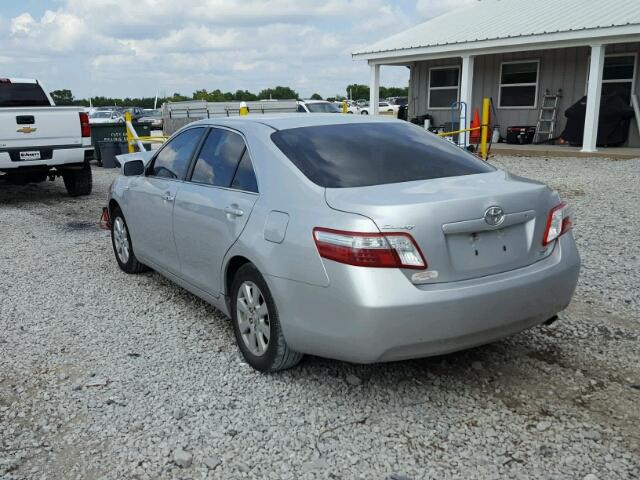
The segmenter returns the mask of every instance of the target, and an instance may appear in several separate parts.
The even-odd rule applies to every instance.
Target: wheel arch
[[[243,265],[247,264],[251,264],[256,265],[246,257],[242,255],[235,255],[230,258],[226,264],[224,275],[224,294],[228,297],[230,293],[232,283],[235,276],[237,272]]]
[[[122,211],[122,209],[119,204],[116,200],[112,198],[112,199],[109,200],[108,205],[108,209],[110,217],[111,217],[116,208]]]

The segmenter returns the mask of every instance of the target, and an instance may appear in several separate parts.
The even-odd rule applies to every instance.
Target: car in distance
[[[87,113],[81,107],[69,106],[57,106],[39,81],[35,79],[13,78],[0,78],[0,179],[9,183],[21,185],[41,182],[61,176],[70,197],[88,195],[92,192],[92,172],[89,162],[93,157],[94,152],[91,143],[91,132]]]
[[[159,109],[145,109],[142,115],[136,120],[140,123],[151,123],[152,128],[159,129],[163,129],[163,122],[162,111]]]
[[[322,100],[304,100],[302,101],[298,101],[297,111],[301,113],[341,113],[342,111],[339,105],[328,101]]]
[[[417,126],[396,119],[345,115],[310,115],[286,114],[200,120],[184,127],[156,152],[121,156],[123,173],[110,186],[107,206],[116,261],[125,272],[136,273],[150,267],[231,316],[237,343],[246,361],[258,370],[271,371],[292,367],[306,354],[362,363],[389,361],[442,354],[490,342],[551,320],[571,302],[581,264],[571,230],[571,218],[567,205],[548,186],[499,170]]]
[[[89,120],[90,124],[118,123],[124,123],[124,111],[117,109],[97,109],[89,115]]]
[[[400,105],[393,105],[386,101],[380,101],[378,111],[379,114],[396,115]],[[366,105],[360,108],[360,114],[365,115],[370,115],[370,106],[368,102]]]

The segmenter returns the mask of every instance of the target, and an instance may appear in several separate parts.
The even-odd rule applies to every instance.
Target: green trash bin
[[[91,132],[92,144],[95,150],[95,157],[98,161],[99,165],[103,163],[100,146],[102,143],[109,142],[127,142],[126,128],[124,123],[106,123],[102,124],[91,124]],[[151,132],[151,123],[135,123],[134,121],[133,126],[139,137],[150,136]],[[120,153],[126,153],[126,149],[125,152]]]

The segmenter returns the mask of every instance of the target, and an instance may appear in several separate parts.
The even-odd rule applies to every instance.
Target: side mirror
[[[145,169],[144,161],[136,159],[137,160],[131,160],[126,162],[123,167],[123,174],[126,176],[138,176],[143,174]]]

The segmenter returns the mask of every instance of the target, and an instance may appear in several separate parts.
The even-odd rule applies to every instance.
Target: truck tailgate
[[[9,149],[41,147],[70,146],[82,146],[81,127],[79,117],[80,108],[76,107],[17,107],[15,108],[0,108],[0,149]]]

